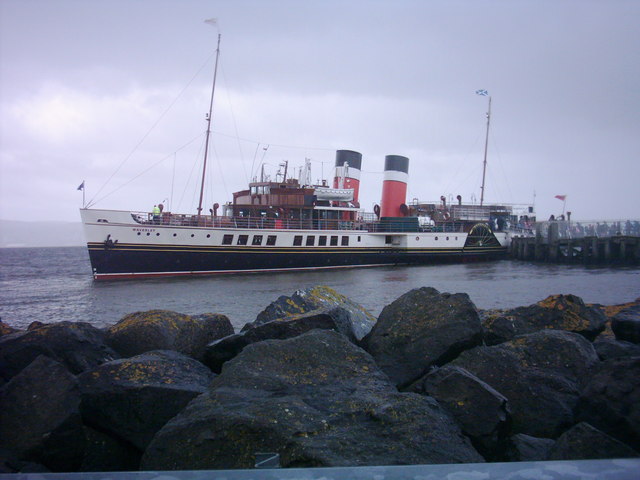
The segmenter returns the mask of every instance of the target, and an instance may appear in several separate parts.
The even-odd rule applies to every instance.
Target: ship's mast
[[[488,96],[488,110],[486,116],[487,116],[486,133],[484,153],[483,170],[481,189],[481,193],[480,206],[483,206],[485,187],[485,181],[487,161],[488,143],[490,122],[491,112],[491,96]]]
[[[213,102],[216,82],[220,47],[221,34],[218,34],[215,66],[210,101],[209,111],[206,119],[207,121],[207,128],[206,135],[204,156],[202,176],[199,204],[197,209],[198,217],[201,215],[203,199],[206,169],[208,156],[209,142],[211,131],[211,126]]]

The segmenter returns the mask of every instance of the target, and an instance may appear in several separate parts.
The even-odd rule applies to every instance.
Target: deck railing
[[[135,222],[144,225],[157,225],[214,228],[278,229],[291,230],[309,229],[314,230],[356,230],[385,233],[409,231],[424,232],[464,232],[464,223],[451,221],[430,225],[399,226],[394,220],[377,220],[374,215],[366,215],[356,221],[333,219],[300,219],[257,217],[228,217],[224,216],[214,217],[209,215],[205,216],[164,213],[154,217],[152,213],[140,212],[133,212],[132,217]]]

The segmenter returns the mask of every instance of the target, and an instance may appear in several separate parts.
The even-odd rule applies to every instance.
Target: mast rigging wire
[[[122,188],[129,184],[155,167],[159,165],[176,153],[181,150],[187,147],[198,139],[202,137],[202,134],[199,134],[187,143],[180,147],[170,154],[162,158],[161,159],[145,169],[135,176],[108,193],[96,200],[89,203],[92,205],[101,201],[118,191]],[[90,208],[88,204],[86,208]]]
[[[104,196],[97,200],[96,198],[125,164],[133,155],[157,126],[164,117],[173,107],[188,88],[199,75],[202,70],[209,64],[213,54],[210,54],[202,65],[169,105],[161,114],[144,135],[141,139],[125,157],[121,162],[116,169],[108,178],[89,201],[84,208],[88,208],[111,195],[109,194]]]

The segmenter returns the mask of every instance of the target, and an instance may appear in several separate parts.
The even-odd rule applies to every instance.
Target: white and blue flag
[[[488,96],[488,91],[484,89],[479,89],[481,90],[476,90],[476,92],[475,93],[482,96]]]

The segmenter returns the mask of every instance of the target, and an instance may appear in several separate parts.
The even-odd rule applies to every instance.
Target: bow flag
[[[83,182],[78,186],[77,190],[84,190],[85,184],[84,179]]]
[[[553,197],[562,201],[565,201],[567,196],[565,195],[555,195],[555,197]]]
[[[483,96],[488,96],[488,91],[484,89],[479,89],[481,90],[476,90],[475,94]]]

